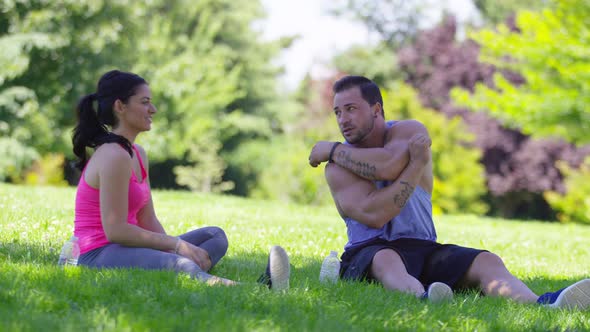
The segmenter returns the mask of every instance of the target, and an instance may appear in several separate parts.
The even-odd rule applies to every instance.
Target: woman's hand
[[[208,253],[203,249],[183,240],[179,238],[178,248],[177,253],[182,256],[190,259],[198,265],[203,271],[207,272],[211,267],[212,263]]]

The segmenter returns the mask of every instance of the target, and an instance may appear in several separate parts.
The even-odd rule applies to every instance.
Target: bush
[[[0,181],[19,183],[23,181],[24,171],[28,169],[39,156],[36,150],[26,146],[13,138],[0,138]]]
[[[265,147],[266,151],[264,160],[257,160],[258,163],[264,162],[264,168],[260,174],[257,185],[252,191],[253,197],[305,204],[321,205],[332,203],[331,195],[324,177],[323,167],[313,168],[308,164],[308,158],[310,151],[310,146],[306,145],[303,140],[283,137],[275,139],[272,144]]]
[[[564,178],[566,190],[565,194],[554,191],[548,191],[544,193],[545,198],[549,203],[553,209],[557,211],[557,218],[562,222],[574,222],[586,224],[590,224],[590,183],[587,178],[590,178],[590,158],[588,156],[578,170],[570,167],[564,162],[558,162],[557,166],[564,175]]]
[[[29,185],[41,185],[64,186],[68,186],[64,176],[64,166],[65,158],[63,154],[47,154],[40,159],[34,162],[33,166],[26,172],[24,182]]]

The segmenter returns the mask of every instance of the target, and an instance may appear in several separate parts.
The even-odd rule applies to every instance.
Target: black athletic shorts
[[[425,287],[434,282],[442,282],[454,289],[458,289],[457,284],[463,277],[471,265],[475,257],[486,250],[473,249],[450,244],[443,244],[426,240],[403,238],[392,241],[388,241],[381,239],[376,239],[357,247],[350,248],[344,252],[341,258],[341,266],[340,275],[341,279],[375,281],[370,272],[370,268],[373,258],[378,251],[385,249],[391,249],[398,253],[403,261],[408,273],[420,281]]]

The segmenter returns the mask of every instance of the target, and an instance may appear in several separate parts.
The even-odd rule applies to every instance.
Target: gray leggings
[[[201,280],[207,280],[213,276],[206,273],[195,263],[191,260],[182,256],[176,254],[153,249],[136,247],[127,247],[117,244],[109,244],[102,247],[92,250],[81,255],[78,263],[85,266],[97,268],[135,268],[151,270],[171,270],[186,273],[195,278]],[[179,236],[182,240],[186,241],[207,251],[211,259],[212,267],[225,255],[228,247],[228,241],[224,231],[220,228],[215,226],[197,229]]]

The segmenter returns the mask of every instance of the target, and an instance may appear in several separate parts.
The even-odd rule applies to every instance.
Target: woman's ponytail
[[[105,125],[101,124],[98,119],[97,114],[94,108],[94,103],[96,100],[97,95],[94,93],[85,96],[80,100],[76,109],[77,120],[78,120],[77,124],[73,131],[73,135],[72,139],[73,145],[73,152],[79,159],[76,167],[82,170],[88,160],[86,148],[87,147],[95,148],[102,137],[108,135],[108,130]]]

